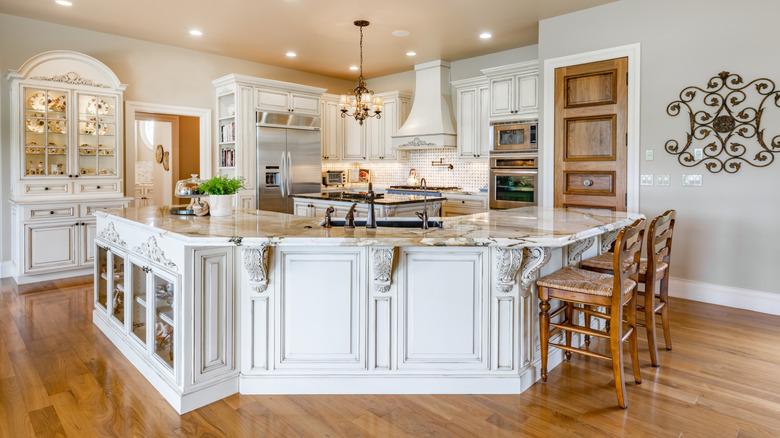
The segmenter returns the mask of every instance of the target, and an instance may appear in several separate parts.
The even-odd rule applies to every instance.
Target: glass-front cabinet
[[[117,137],[117,121],[116,116],[117,100],[116,96],[77,93],[78,101],[78,153],[77,168],[79,176],[83,177],[92,176],[102,176],[115,177],[118,172]]]
[[[168,368],[173,369],[174,361],[174,331],[175,327],[174,316],[175,281],[159,273],[153,273],[154,313],[154,351],[155,357],[163,362]]]
[[[147,292],[148,286],[146,268],[132,260],[130,263],[130,293],[131,297],[129,302],[130,306],[131,323],[130,332],[133,338],[145,346],[147,343]]]
[[[70,145],[68,128],[69,122],[69,91],[65,90],[23,87],[23,105],[24,109],[23,126],[23,176],[40,177],[53,176],[62,177],[70,174]]]

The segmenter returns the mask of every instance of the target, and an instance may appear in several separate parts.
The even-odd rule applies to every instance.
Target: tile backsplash
[[[456,149],[442,148],[429,150],[411,151],[399,153],[399,159],[387,162],[379,161],[354,162],[348,161],[325,161],[322,166],[323,170],[344,170],[356,168],[363,168],[370,169],[373,183],[381,186],[398,185],[406,184],[410,169],[416,169],[418,178],[425,178],[429,186],[456,186],[468,191],[478,191],[486,186],[488,182],[489,165],[487,159],[468,159],[460,157]],[[432,162],[441,160],[445,163],[452,164],[453,169],[432,166]]]

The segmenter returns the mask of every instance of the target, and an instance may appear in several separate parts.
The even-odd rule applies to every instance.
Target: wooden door
[[[555,207],[576,207],[605,208],[624,212],[627,207],[627,106],[628,58],[619,58],[604,61],[558,68],[555,75]]]

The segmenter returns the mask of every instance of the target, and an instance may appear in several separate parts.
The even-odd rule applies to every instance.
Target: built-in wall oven
[[[534,153],[492,153],[490,159],[489,204],[491,209],[504,209],[538,205],[538,155]]]

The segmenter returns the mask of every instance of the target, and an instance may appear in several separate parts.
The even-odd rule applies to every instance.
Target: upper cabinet
[[[367,118],[362,125],[352,117],[342,117],[339,105],[339,96],[333,95],[324,95],[322,99],[322,160],[397,160],[397,152],[392,145],[392,138],[406,119],[410,110],[411,100],[409,94],[397,92],[388,92],[376,94],[384,99],[384,107],[380,118]]]
[[[455,96],[458,149],[460,156],[470,158],[487,158],[491,147],[492,130],[490,125],[491,103],[490,82],[484,77],[479,78],[467,79],[453,82],[452,84],[455,89]]]
[[[490,91],[490,120],[496,122],[523,119],[538,119],[538,94],[539,72],[537,60],[492,68],[483,69],[482,73],[488,78]]]
[[[292,92],[281,89],[267,88],[258,88],[256,95],[256,106],[258,110],[265,111],[284,111],[310,115],[320,115],[319,94],[315,93]]]
[[[108,67],[94,58],[74,51],[50,51],[38,55],[25,62],[19,69],[8,74],[11,97],[12,179],[12,199],[16,201],[58,199],[63,195],[98,196],[104,197],[121,196],[123,160],[122,122],[123,94],[125,87]]]

